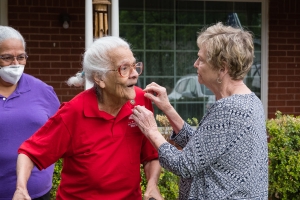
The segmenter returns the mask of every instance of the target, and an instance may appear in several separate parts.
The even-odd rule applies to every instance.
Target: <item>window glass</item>
[[[124,38],[132,45],[133,51],[137,60],[143,62],[145,68],[138,81],[138,85],[143,88],[149,83],[154,82],[166,87],[171,103],[184,119],[195,117],[200,120],[209,106],[215,102],[215,97],[212,92],[203,85],[199,84],[194,63],[197,58],[198,48],[196,44],[197,35],[203,27],[213,24],[220,21],[228,25],[241,27],[252,32],[254,36],[255,54],[255,59],[250,71],[244,80],[248,87],[260,98],[261,84],[261,13],[262,7],[261,2],[243,2],[221,1],[181,0],[123,0],[119,2],[120,36]],[[154,109],[157,114],[162,113],[156,108]]]
[[[169,26],[165,25],[164,26],[160,25],[146,25],[146,30],[145,34],[146,40],[146,49],[151,50],[149,49],[158,50],[174,50],[174,41],[173,37],[174,33],[174,29],[173,26]]]

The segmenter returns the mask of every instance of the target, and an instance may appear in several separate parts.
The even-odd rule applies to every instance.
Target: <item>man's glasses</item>
[[[135,63],[130,65],[131,64],[127,64],[121,65],[121,66],[117,68],[119,69],[111,70],[107,70],[110,71],[118,71],[121,77],[129,77],[129,76],[133,69],[136,70],[139,75],[142,73],[143,69],[143,63],[141,62],[137,62],[139,63]]]
[[[0,55],[0,60],[1,58],[4,62],[8,63],[12,63],[15,59],[19,62],[23,62],[23,61],[27,60],[28,56],[27,54],[21,54],[17,56],[9,55],[10,54],[6,54],[4,55]]]

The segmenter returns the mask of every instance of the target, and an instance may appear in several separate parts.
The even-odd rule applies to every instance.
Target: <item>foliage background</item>
[[[271,119],[267,121],[267,128],[270,140],[268,145],[269,149],[269,195],[270,199],[295,200],[300,200],[300,116],[296,117],[289,115],[284,115],[277,110],[275,119]]]
[[[295,117],[291,115],[284,115],[277,110],[275,119],[270,119],[266,121],[266,125],[269,138],[268,149],[269,147],[269,200],[300,200],[300,116]],[[167,200],[177,200],[178,196],[179,186],[178,188],[179,179],[177,176],[162,168],[162,172],[160,176],[158,186],[163,197]],[[169,123],[167,119],[164,115],[156,115],[156,119],[160,127],[160,131],[171,144],[173,142],[168,139],[172,133],[172,129],[169,127]],[[62,160],[59,160],[56,164],[53,179],[53,187],[51,191],[51,200],[55,199],[56,190],[60,181],[60,175],[62,164]],[[146,185],[147,184],[143,168],[141,165],[141,175],[142,179],[141,184],[142,193],[145,193]],[[188,123],[195,126],[199,123],[196,118],[186,120]],[[177,148],[181,148],[177,146]]]

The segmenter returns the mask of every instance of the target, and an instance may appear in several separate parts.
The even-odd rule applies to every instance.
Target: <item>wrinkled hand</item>
[[[163,200],[163,197],[161,195],[159,190],[157,186],[153,184],[154,185],[147,185],[146,191],[145,191],[144,195],[143,200],[154,200],[152,199],[159,200]]]
[[[12,200],[31,200],[31,197],[29,195],[27,190],[25,189],[23,189],[17,188],[15,192]]]
[[[169,101],[167,93],[166,88],[163,87],[153,82],[149,84],[148,84],[144,90],[146,92],[145,97],[149,98],[152,102],[154,102],[159,109],[164,112],[171,108],[172,107]]]
[[[133,113],[132,116],[134,120],[137,124],[140,129],[148,139],[150,133],[154,133],[154,132],[158,131],[157,125],[154,117],[153,113],[147,109],[143,106],[138,105],[133,109]]]

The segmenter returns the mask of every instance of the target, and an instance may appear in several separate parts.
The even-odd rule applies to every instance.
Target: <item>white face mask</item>
[[[4,67],[0,66],[0,75],[1,79],[2,79],[6,82],[13,84],[13,85],[17,83],[22,75],[24,70],[24,65],[9,65]]]

